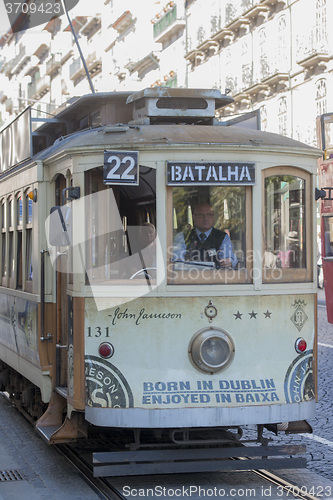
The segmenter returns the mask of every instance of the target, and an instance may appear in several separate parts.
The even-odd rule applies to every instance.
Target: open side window
[[[267,283],[282,282],[295,282],[310,281],[312,277],[312,246],[310,241],[311,231],[310,188],[310,175],[298,169],[290,167],[277,167],[264,171],[263,179],[264,187],[263,192],[264,198],[263,205],[264,209],[263,220],[264,235],[263,242],[263,281]]]
[[[123,185],[108,187],[103,182],[103,168],[96,168],[87,172],[85,178],[86,190],[85,205],[87,226],[86,227],[86,272],[88,281],[92,284],[101,284],[108,282],[123,284],[127,279],[129,284],[141,283],[147,281],[153,284],[156,280],[156,175],[156,170],[149,167],[139,166],[139,185]]]

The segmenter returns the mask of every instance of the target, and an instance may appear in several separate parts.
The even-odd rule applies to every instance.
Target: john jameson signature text
[[[111,322],[114,326],[120,320],[131,320],[135,321],[135,324],[138,325],[144,320],[157,319],[181,319],[182,315],[179,313],[164,312],[152,313],[146,312],[146,308],[142,308],[138,313],[129,312],[127,307],[124,311],[119,310],[121,308],[117,308],[114,312],[115,313],[108,315],[112,318]]]

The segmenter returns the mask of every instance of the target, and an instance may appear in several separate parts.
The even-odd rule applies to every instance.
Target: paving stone
[[[65,458],[58,453],[54,447],[48,445],[37,435],[32,427],[0,392],[0,467],[1,471],[10,470],[18,470],[24,480],[10,481],[0,481],[0,500],[21,500],[25,498],[32,500],[66,500],[70,499],[93,500],[100,498],[77,471]]]

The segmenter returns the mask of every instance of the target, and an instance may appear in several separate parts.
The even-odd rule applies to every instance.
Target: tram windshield
[[[172,188],[172,217],[170,218],[172,239],[169,249],[169,267],[168,280],[169,284],[192,283],[226,283],[245,282],[249,281],[246,258],[247,252],[247,218],[250,214],[247,209],[251,192],[249,187],[243,186],[178,186]]]

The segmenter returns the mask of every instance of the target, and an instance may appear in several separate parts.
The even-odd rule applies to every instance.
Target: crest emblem
[[[304,300],[295,300],[293,304],[292,305],[295,309],[290,319],[298,330],[299,331],[301,330],[308,318],[308,317],[305,312],[304,307],[305,309],[306,304]]]

